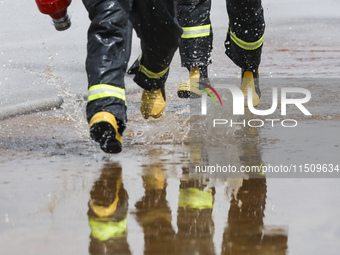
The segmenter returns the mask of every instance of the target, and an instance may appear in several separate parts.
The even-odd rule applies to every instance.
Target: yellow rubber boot
[[[244,71],[242,71],[242,80],[241,89],[245,97],[245,106],[248,106],[248,88],[251,88],[252,90],[252,103],[254,107],[259,105],[261,96],[259,85],[258,72]]]
[[[166,89],[163,88],[153,91],[144,90],[142,94],[140,110],[142,115],[145,119],[148,119],[149,117],[158,118],[161,116],[166,106],[166,99],[165,90]]]
[[[90,131],[90,135],[93,140],[99,143],[102,150],[107,153],[117,153],[121,152],[122,148],[122,137],[118,130],[118,125],[116,119],[114,115],[108,112],[99,112],[94,115],[91,119],[89,125]]]
[[[179,84],[177,93],[179,98],[187,98],[191,97],[192,98],[199,97],[202,95],[202,91],[199,88],[200,72],[198,67],[192,67],[190,71],[190,75],[188,80],[186,81],[184,81]]]

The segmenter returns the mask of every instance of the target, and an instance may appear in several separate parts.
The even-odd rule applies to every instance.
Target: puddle
[[[62,117],[62,110],[23,116],[1,122],[0,193],[0,240],[1,254],[75,254],[241,254],[300,254],[304,253],[317,254],[327,251],[327,254],[338,254],[340,227],[337,220],[340,210],[336,203],[340,198],[339,179],[283,178],[248,178],[244,176],[237,178],[192,178],[189,173],[190,146],[183,144],[144,144],[140,142],[128,143],[123,153],[111,156],[101,152],[96,145],[75,131],[72,121]],[[229,146],[234,149],[234,159],[241,165],[248,165],[260,162],[287,162],[292,155],[303,158],[309,151],[318,156],[316,147],[321,147],[319,143],[331,146],[336,145],[336,141],[306,139],[316,143],[298,152],[293,150],[292,145],[303,130],[311,126],[312,121],[294,136],[288,133],[278,137],[273,130],[243,129],[235,131]],[[329,134],[335,126],[328,122],[324,126],[317,125]]]

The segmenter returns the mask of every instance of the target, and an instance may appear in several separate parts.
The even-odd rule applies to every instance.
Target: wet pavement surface
[[[0,223],[0,240],[1,254],[127,254],[319,254],[323,252],[337,255],[339,247],[340,226],[338,219],[340,208],[337,202],[340,198],[339,178],[315,178],[305,175],[300,178],[251,178],[255,176],[240,176],[236,178],[218,178],[213,175],[209,178],[193,178],[189,173],[190,149],[188,137],[189,116],[182,113],[188,111],[187,106],[174,97],[169,103],[167,114],[158,121],[144,121],[136,110],[138,102],[130,101],[129,114],[130,122],[124,140],[124,151],[117,155],[109,155],[101,152],[98,146],[88,138],[88,130],[83,113],[84,102],[65,102],[68,108],[20,116],[0,121],[1,176],[0,187],[1,218]],[[336,114],[330,114],[331,118],[306,120],[297,118],[304,130],[289,131],[270,128],[236,128],[226,141],[228,162],[235,165],[278,164],[287,164],[297,159],[305,163],[312,159],[338,162],[339,142],[336,138],[340,123]],[[324,133],[315,135],[321,129]]]
[[[4,48],[0,50],[2,73],[0,79],[1,107],[54,95],[63,96],[64,102],[61,108],[0,120],[0,254],[9,255],[28,254],[196,254],[338,254],[340,247],[340,205],[340,174],[336,170],[324,173],[321,177],[309,172],[296,176],[263,174],[259,175],[243,174],[232,178],[213,174],[194,176],[190,170],[190,162],[197,160],[214,161],[218,155],[227,163],[236,166],[280,165],[291,166],[327,164],[339,165],[340,92],[339,87],[340,58],[339,15],[332,6],[336,1],[327,0],[321,5],[316,1],[295,1],[278,1],[266,3],[267,21],[266,38],[261,69],[262,110],[271,108],[272,84],[288,84],[310,90],[313,98],[305,105],[313,116],[305,116],[296,108],[290,107],[286,118],[298,120],[298,126],[293,128],[265,125],[259,128],[236,126],[226,128],[226,136],[221,147],[200,143],[194,145],[190,139],[190,100],[179,100],[176,95],[177,83],[187,78],[187,72],[180,67],[178,53],[175,57],[167,85],[168,101],[166,112],[160,120],[144,120],[139,113],[140,90],[127,77],[128,127],[124,135],[124,151],[117,155],[109,155],[102,152],[97,144],[89,139],[88,128],[84,115],[85,102],[80,97],[86,90],[83,63],[85,58],[86,14],[84,9],[77,10],[81,3],[74,2],[73,29],[63,34],[53,34],[38,12],[39,22],[29,19],[27,23],[20,23],[13,33],[9,27],[4,27],[1,34]],[[240,72],[224,54],[225,23],[220,21],[226,17],[224,3],[214,3],[213,10],[214,41],[213,64],[208,68],[212,78],[239,78]],[[246,111],[244,118],[265,120]],[[281,120],[280,107],[270,118]],[[1,15],[10,22],[16,21],[8,12]],[[79,44],[63,45],[67,37]],[[10,6],[8,1],[1,1],[0,6]],[[139,50],[133,49],[132,62]],[[24,37],[23,44],[17,39],[20,34]],[[27,31],[39,36],[32,38]],[[16,3],[8,10],[15,10]],[[40,31],[47,31],[43,37]]]

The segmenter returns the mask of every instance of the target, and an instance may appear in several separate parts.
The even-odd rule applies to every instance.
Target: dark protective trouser
[[[213,36],[210,18],[211,0],[176,0],[177,17],[178,21],[184,31],[181,37],[181,41],[179,48],[182,66],[187,68],[205,66],[211,63],[211,56]]]
[[[119,133],[123,132],[127,121],[124,77],[131,52],[132,23],[138,36],[141,40],[141,46],[142,54],[138,62],[138,67],[136,70],[134,80],[138,85],[147,90],[156,90],[164,86],[170,63],[177,48],[182,30],[175,19],[175,9],[173,0],[83,0],[84,5],[88,11],[91,22],[88,32],[88,37],[86,67],[88,77],[89,89],[89,94],[87,108],[87,120],[90,121],[93,115],[101,111],[106,111],[112,113],[116,118],[119,124]]]
[[[229,19],[229,26],[225,43],[226,53],[235,64],[245,70],[252,70],[258,67],[260,63],[265,25],[262,5],[260,0],[226,0]],[[182,66],[189,68],[193,66],[200,66],[210,64],[211,60],[212,42],[213,38],[211,30],[210,17],[211,0],[177,0],[178,20],[183,29],[181,43],[179,47],[180,51]]]

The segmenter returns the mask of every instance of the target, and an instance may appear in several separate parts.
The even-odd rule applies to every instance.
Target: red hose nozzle
[[[70,4],[71,4],[71,0],[36,0],[37,5],[40,12],[44,14],[46,14],[52,17],[54,26],[58,31],[62,31],[65,30],[70,27],[71,23],[69,16],[67,13],[67,9]]]

